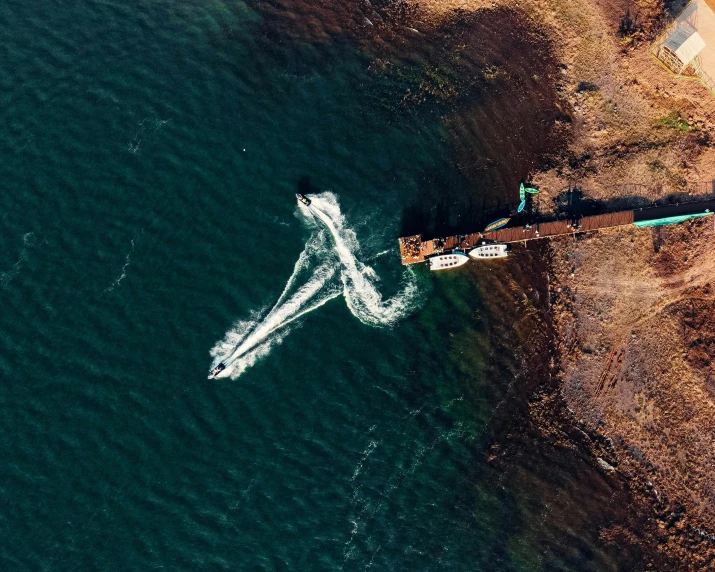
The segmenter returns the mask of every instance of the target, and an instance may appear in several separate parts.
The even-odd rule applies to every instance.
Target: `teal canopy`
[[[701,218],[702,217],[711,215],[714,213],[706,212],[704,213],[700,213],[675,216],[649,220],[634,222],[634,226],[641,228],[648,227],[661,226],[681,223],[691,219]]]

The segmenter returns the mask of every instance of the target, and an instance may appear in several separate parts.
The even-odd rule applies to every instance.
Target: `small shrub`
[[[640,30],[640,26],[636,22],[637,16],[632,15],[629,7],[626,12],[624,16],[621,18],[618,31],[620,36],[623,37],[631,36]]]
[[[629,46],[638,38],[642,37],[643,33],[643,26],[637,22],[638,14],[632,15],[629,7],[623,17],[621,18],[619,26],[618,33],[621,38],[621,44],[625,47]]]
[[[579,92],[596,92],[600,90],[599,86],[590,82],[582,81],[578,85],[576,91]]]
[[[669,128],[684,132],[688,132],[697,130],[696,126],[691,125],[681,117],[680,112],[674,111],[666,116],[658,120],[656,124],[657,126]]]
[[[660,161],[659,160],[655,160],[649,163],[648,162],[648,167],[651,172],[657,172],[665,169],[665,165]]]

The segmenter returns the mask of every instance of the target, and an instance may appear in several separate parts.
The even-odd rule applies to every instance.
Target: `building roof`
[[[662,45],[666,47],[676,54],[679,60],[685,65],[694,59],[706,46],[705,42],[695,29],[685,23],[681,23],[668,37]]]

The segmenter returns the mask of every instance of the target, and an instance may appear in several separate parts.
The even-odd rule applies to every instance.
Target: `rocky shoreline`
[[[660,505],[654,491],[645,487],[640,474],[634,471],[623,472],[619,451],[611,438],[577,419],[562,393],[560,374],[563,346],[560,342],[559,317],[553,310],[554,301],[550,293],[554,290],[551,248],[545,243],[532,243],[527,247],[518,247],[514,251],[506,269],[482,274],[479,280],[481,288],[500,301],[491,311],[513,315],[510,333],[493,332],[490,337],[496,347],[495,354],[502,355],[518,347],[520,368],[515,368],[516,379],[504,401],[509,403],[508,410],[494,419],[490,427],[491,441],[484,453],[486,462],[501,474],[507,475],[520,472],[520,465],[535,455],[540,458],[541,471],[574,472],[579,475],[577,486],[585,491],[592,488],[593,498],[587,504],[592,516],[590,525],[598,527],[598,537],[605,548],[617,548],[620,554],[618,570],[679,570],[678,558],[660,548],[666,537],[659,526],[667,516],[666,505]],[[503,361],[495,357],[490,376],[501,377],[496,369],[503,366]],[[544,490],[542,494],[547,497],[555,491]]]
[[[508,273],[511,287],[501,288],[488,282],[483,287],[496,291],[528,317],[515,319],[515,328],[523,353],[522,360],[528,362],[508,399],[511,405],[509,414],[496,419],[491,428],[493,439],[485,454],[488,463],[504,473],[512,471],[528,448],[543,447],[545,457],[553,456],[556,464],[582,463],[591,469],[581,469],[582,486],[604,479],[611,488],[611,498],[601,495],[601,515],[595,517],[603,547],[617,546],[623,557],[619,570],[703,570],[711,566],[715,555],[715,541],[704,523],[692,518],[682,500],[672,498],[658,483],[656,466],[645,457],[634,453],[633,445],[603,420],[592,422],[582,419],[564,388],[566,382],[563,366],[574,350],[565,343],[564,329],[570,327],[575,315],[566,300],[571,292],[563,283],[571,277],[558,260],[560,247],[542,244],[516,249]],[[582,406],[592,409],[598,405],[594,401],[585,401]],[[504,351],[512,341],[502,340]]]
[[[711,414],[713,405],[709,393],[709,364],[714,354],[709,326],[690,323],[695,303],[705,320],[712,316],[713,300],[709,285],[713,276],[710,241],[712,220],[706,219],[668,228],[605,231],[576,241],[561,239],[551,241],[551,312],[558,331],[557,344],[561,357],[557,374],[559,396],[566,405],[572,423],[590,437],[589,451],[596,462],[628,487],[634,499],[650,517],[632,532],[654,549],[650,553],[664,555],[673,560],[673,570],[703,570],[715,563],[714,520],[708,497],[713,477],[710,439],[715,429]]]

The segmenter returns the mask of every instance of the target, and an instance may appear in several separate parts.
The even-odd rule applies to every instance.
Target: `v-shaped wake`
[[[403,289],[396,295],[385,301],[376,287],[376,277],[372,268],[362,263],[356,256],[360,246],[354,232],[347,227],[336,198],[331,192],[311,197],[311,206],[300,205],[302,212],[320,223],[308,240],[283,291],[274,305],[256,313],[252,319],[237,322],[211,351],[214,360],[210,377],[237,377],[283,340],[298,320],[342,293],[352,314],[365,324],[376,326],[391,326],[410,313],[418,304],[418,289],[412,271],[406,271]]]

